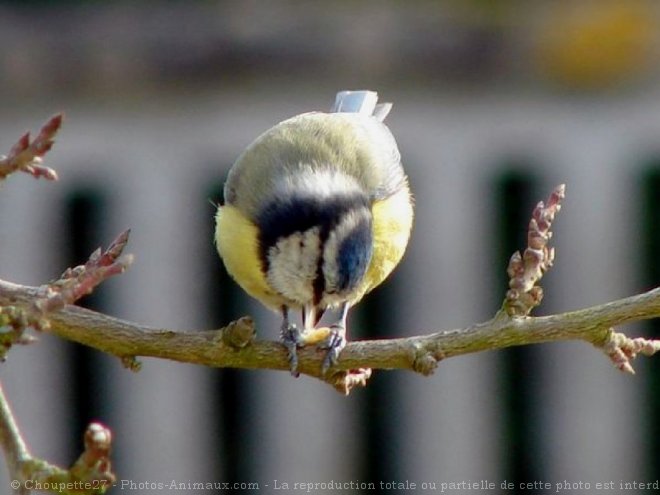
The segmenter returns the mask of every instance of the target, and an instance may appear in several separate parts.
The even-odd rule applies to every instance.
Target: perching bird
[[[292,375],[297,375],[297,348],[315,342],[315,331],[324,312],[329,308],[339,308],[339,318],[324,334],[320,347],[327,350],[322,369],[323,373],[336,362],[340,352],[346,344],[346,320],[348,310],[387,277],[402,258],[408,242],[413,221],[412,199],[396,143],[389,129],[382,123],[392,107],[391,103],[377,104],[377,93],[370,91],[343,91],[338,93],[331,113],[315,112],[305,113],[281,122],[258,137],[239,157],[230,170],[224,190],[225,204],[217,210],[215,241],[228,272],[246,292],[270,308],[282,312],[281,340],[287,347]],[[289,322],[289,309],[302,310],[302,331]]]

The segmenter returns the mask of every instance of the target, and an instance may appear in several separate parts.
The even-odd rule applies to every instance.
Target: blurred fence
[[[95,418],[109,425],[115,434],[114,460],[122,489],[151,494],[150,483],[229,481],[257,483],[265,491],[299,482],[407,482],[417,484],[451,482],[505,482],[595,483],[654,481],[660,474],[658,420],[660,416],[660,361],[651,359],[636,361],[637,377],[618,374],[601,353],[582,343],[553,344],[466,356],[442,361],[434,377],[424,378],[405,372],[377,372],[368,387],[345,398],[319,382],[278,372],[218,370],[148,359],[138,375],[123,369],[118,360],[44,334],[37,345],[12,350],[0,376],[33,453],[66,465],[79,454],[84,426]],[[567,183],[567,199],[555,226],[556,265],[543,281],[546,297],[539,314],[568,310],[628,295],[659,283],[660,155],[660,99],[655,91],[617,99],[493,94],[481,96],[391,90],[380,95],[396,104],[388,122],[397,137],[416,198],[417,220],[408,255],[389,282],[365,299],[352,316],[351,333],[355,338],[405,336],[466,325],[491,318],[506,292],[505,264],[513,250],[524,247],[525,230],[532,207],[560,182]],[[84,305],[153,326],[211,329],[246,313],[256,316],[260,338],[276,339],[279,319],[246,298],[226,276],[212,244],[214,202],[219,202],[223,179],[233,160],[251,139],[274,123],[300,111],[328,108],[334,94],[315,91],[268,93],[236,90],[230,93],[166,96],[115,107],[77,102],[65,108],[69,117],[48,162],[60,173],[60,183],[50,184],[13,176],[0,189],[0,277],[33,285],[56,277],[65,267],[82,262],[97,245],[106,245],[123,228],[133,228],[128,250],[137,256],[129,272],[103,285]],[[36,109],[0,119],[0,149],[6,150],[25,128],[35,129],[49,114]],[[658,326],[628,328],[630,332],[658,335]],[[0,486],[8,486],[7,473],[0,471]]]

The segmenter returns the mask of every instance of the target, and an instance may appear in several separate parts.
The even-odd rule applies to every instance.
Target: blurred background
[[[0,278],[36,286],[55,277],[130,226],[135,265],[82,301],[85,306],[152,326],[214,329],[243,314],[254,315],[261,338],[276,339],[280,320],[247,298],[227,276],[212,244],[213,216],[229,166],[251,140],[278,121],[305,111],[329,109],[338,90],[369,88],[395,105],[387,120],[399,144],[416,199],[417,219],[408,254],[394,275],[353,312],[350,327],[353,338],[406,336],[463,326],[491,318],[506,292],[506,263],[512,252],[525,246],[525,231],[533,206],[561,182],[567,183],[567,198],[555,227],[556,263],[544,280],[546,298],[537,315],[565,311],[630,295],[660,283],[660,4],[653,1],[393,0],[387,1],[0,1],[0,150],[6,152],[24,130],[36,130],[53,113],[64,110],[67,120],[46,163],[57,170],[61,181],[53,184],[13,175],[0,189]],[[660,476],[660,359],[639,359],[635,378],[618,373],[601,353],[582,343],[548,344],[448,359],[430,379],[405,372],[377,372],[368,387],[344,397],[320,382],[279,372],[219,370],[144,358],[140,374],[123,369],[119,360],[44,334],[37,345],[12,350],[0,376],[27,441],[36,455],[67,466],[80,454],[84,427],[94,419],[108,424],[115,434],[114,462],[118,478],[138,483],[223,481],[253,483],[270,492],[277,483],[345,481],[439,483],[469,481],[578,483],[654,481]],[[660,336],[658,322],[622,329],[634,335]],[[0,468],[0,487],[10,482],[5,467]]]

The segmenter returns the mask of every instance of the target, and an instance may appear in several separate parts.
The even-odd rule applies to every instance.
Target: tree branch
[[[311,347],[299,350],[300,372],[329,382],[345,392],[346,373],[358,368],[389,369],[407,369],[430,375],[440,360],[465,354],[514,346],[571,340],[585,341],[603,350],[623,371],[631,371],[629,361],[639,352],[650,355],[660,350],[660,341],[640,339],[633,340],[613,331],[612,327],[636,321],[660,317],[660,287],[645,293],[580,310],[543,317],[510,317],[502,310],[490,321],[463,328],[442,331],[413,337],[349,342],[329,377],[321,377],[322,353]],[[254,326],[251,318],[245,317],[217,330],[191,330],[156,328],[140,325],[75,306],[67,306],[62,310],[49,316],[51,333],[119,357],[131,364],[136,356],[154,357],[215,367],[285,370],[289,368],[286,350],[279,342],[254,340]],[[0,299],[8,296],[17,302],[30,300],[39,289],[0,282]]]

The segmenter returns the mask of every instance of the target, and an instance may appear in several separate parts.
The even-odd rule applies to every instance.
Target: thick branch
[[[611,327],[635,321],[660,317],[660,288],[642,294],[585,309],[544,317],[510,317],[501,311],[490,321],[463,328],[404,338],[350,342],[341,354],[335,370],[346,371],[361,368],[386,369],[408,369],[430,375],[440,359],[476,352],[521,345],[569,340],[580,340],[591,343],[609,353],[608,347],[619,334],[612,332]],[[288,370],[286,349],[279,342],[252,340],[252,322],[250,318],[242,318],[222,329],[205,331],[151,328],[111,317],[75,306],[66,306],[63,310],[50,315],[50,332],[130,361],[135,356],[147,356],[217,367]],[[323,353],[311,348],[300,349],[300,373],[320,378]],[[0,301],[8,297],[16,301],[29,301],[39,289],[0,282]],[[346,374],[337,373],[335,385],[341,387]],[[657,341],[648,341],[655,351],[660,350]]]

